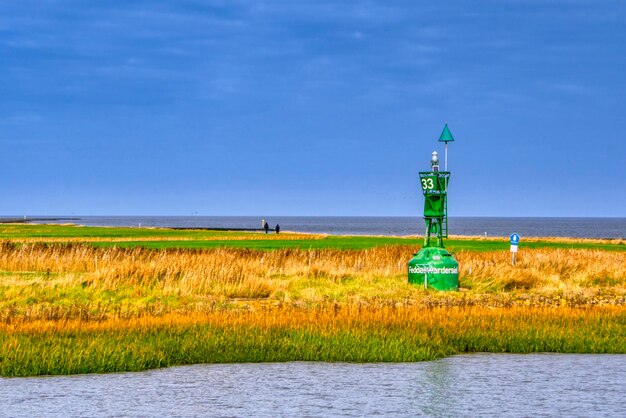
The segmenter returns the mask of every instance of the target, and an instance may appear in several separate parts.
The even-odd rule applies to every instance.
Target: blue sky
[[[626,3],[622,1],[372,1],[12,1],[0,1],[0,214],[9,215],[190,215],[420,215],[423,205],[416,172],[427,168],[432,150],[444,151],[436,141],[446,121],[457,141],[450,145],[450,214],[454,216],[626,216]]]

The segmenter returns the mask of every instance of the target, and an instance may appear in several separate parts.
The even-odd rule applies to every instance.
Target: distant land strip
[[[159,227],[162,228],[176,230],[190,230],[213,231],[229,231],[252,232],[263,232],[266,230],[263,228],[236,228],[228,227],[230,228],[218,227]],[[274,232],[276,228],[269,228],[268,231]]]
[[[42,218],[36,217],[31,218],[29,217],[16,217],[10,218],[0,217],[0,223],[18,223],[41,222],[48,222],[71,221],[77,221],[81,218],[71,217],[40,217]]]

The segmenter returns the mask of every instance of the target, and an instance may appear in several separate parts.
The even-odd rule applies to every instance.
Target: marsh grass
[[[263,251],[244,248],[219,248],[196,250],[99,247],[84,243],[18,243],[6,241],[0,245],[0,375],[11,376],[127,371],[193,363],[309,360],[328,361],[420,361],[465,352],[550,352],[626,353],[626,252],[583,249],[529,249],[519,253],[516,266],[511,268],[508,251],[458,251],[462,292],[432,292],[406,283],[406,263],[415,250],[415,246],[391,245],[362,249],[305,249],[291,248]]]
[[[528,307],[506,308],[463,307],[415,308],[388,306],[367,308],[352,306],[327,305],[311,309],[277,306],[269,307],[255,306],[242,310],[216,310],[210,313],[176,314],[96,321],[67,320],[63,321],[22,320],[0,325],[0,374],[4,376],[18,376],[129,371],[196,363],[303,361],[388,362],[429,360],[454,354],[477,352],[509,352],[626,353],[626,308],[622,306],[586,308],[536,308]]]
[[[626,295],[626,253],[594,250],[538,249],[526,250],[518,255],[516,266],[511,266],[508,252],[462,252],[456,254],[460,264],[460,281],[464,291],[459,293],[438,293],[424,291],[421,287],[409,285],[406,280],[406,262],[415,250],[409,246],[385,246],[362,250],[314,250],[288,249],[269,251],[229,248],[201,250],[170,249],[157,251],[141,248],[97,248],[83,244],[17,244],[6,242],[0,245],[0,320],[9,320],[14,316],[26,316],[33,319],[42,318],[106,317],[111,315],[124,317],[149,313],[206,311],[214,306],[248,300],[262,300],[308,306],[332,303],[347,305],[377,305],[395,303],[426,306],[449,305],[483,305],[506,306],[518,304],[622,304]]]

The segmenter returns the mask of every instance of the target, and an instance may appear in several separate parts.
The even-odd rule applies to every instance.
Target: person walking
[[[277,224],[275,228],[275,231],[277,235],[280,231],[280,226]]]
[[[269,229],[269,225],[266,221],[264,227],[264,229],[266,234],[268,233]]]

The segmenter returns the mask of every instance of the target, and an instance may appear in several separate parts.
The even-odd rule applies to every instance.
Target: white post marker
[[[510,235],[510,245],[511,243],[510,250],[512,258],[512,265],[515,265],[515,255],[518,251],[518,246],[520,239],[520,238],[519,234],[518,234],[514,232],[514,233]]]

